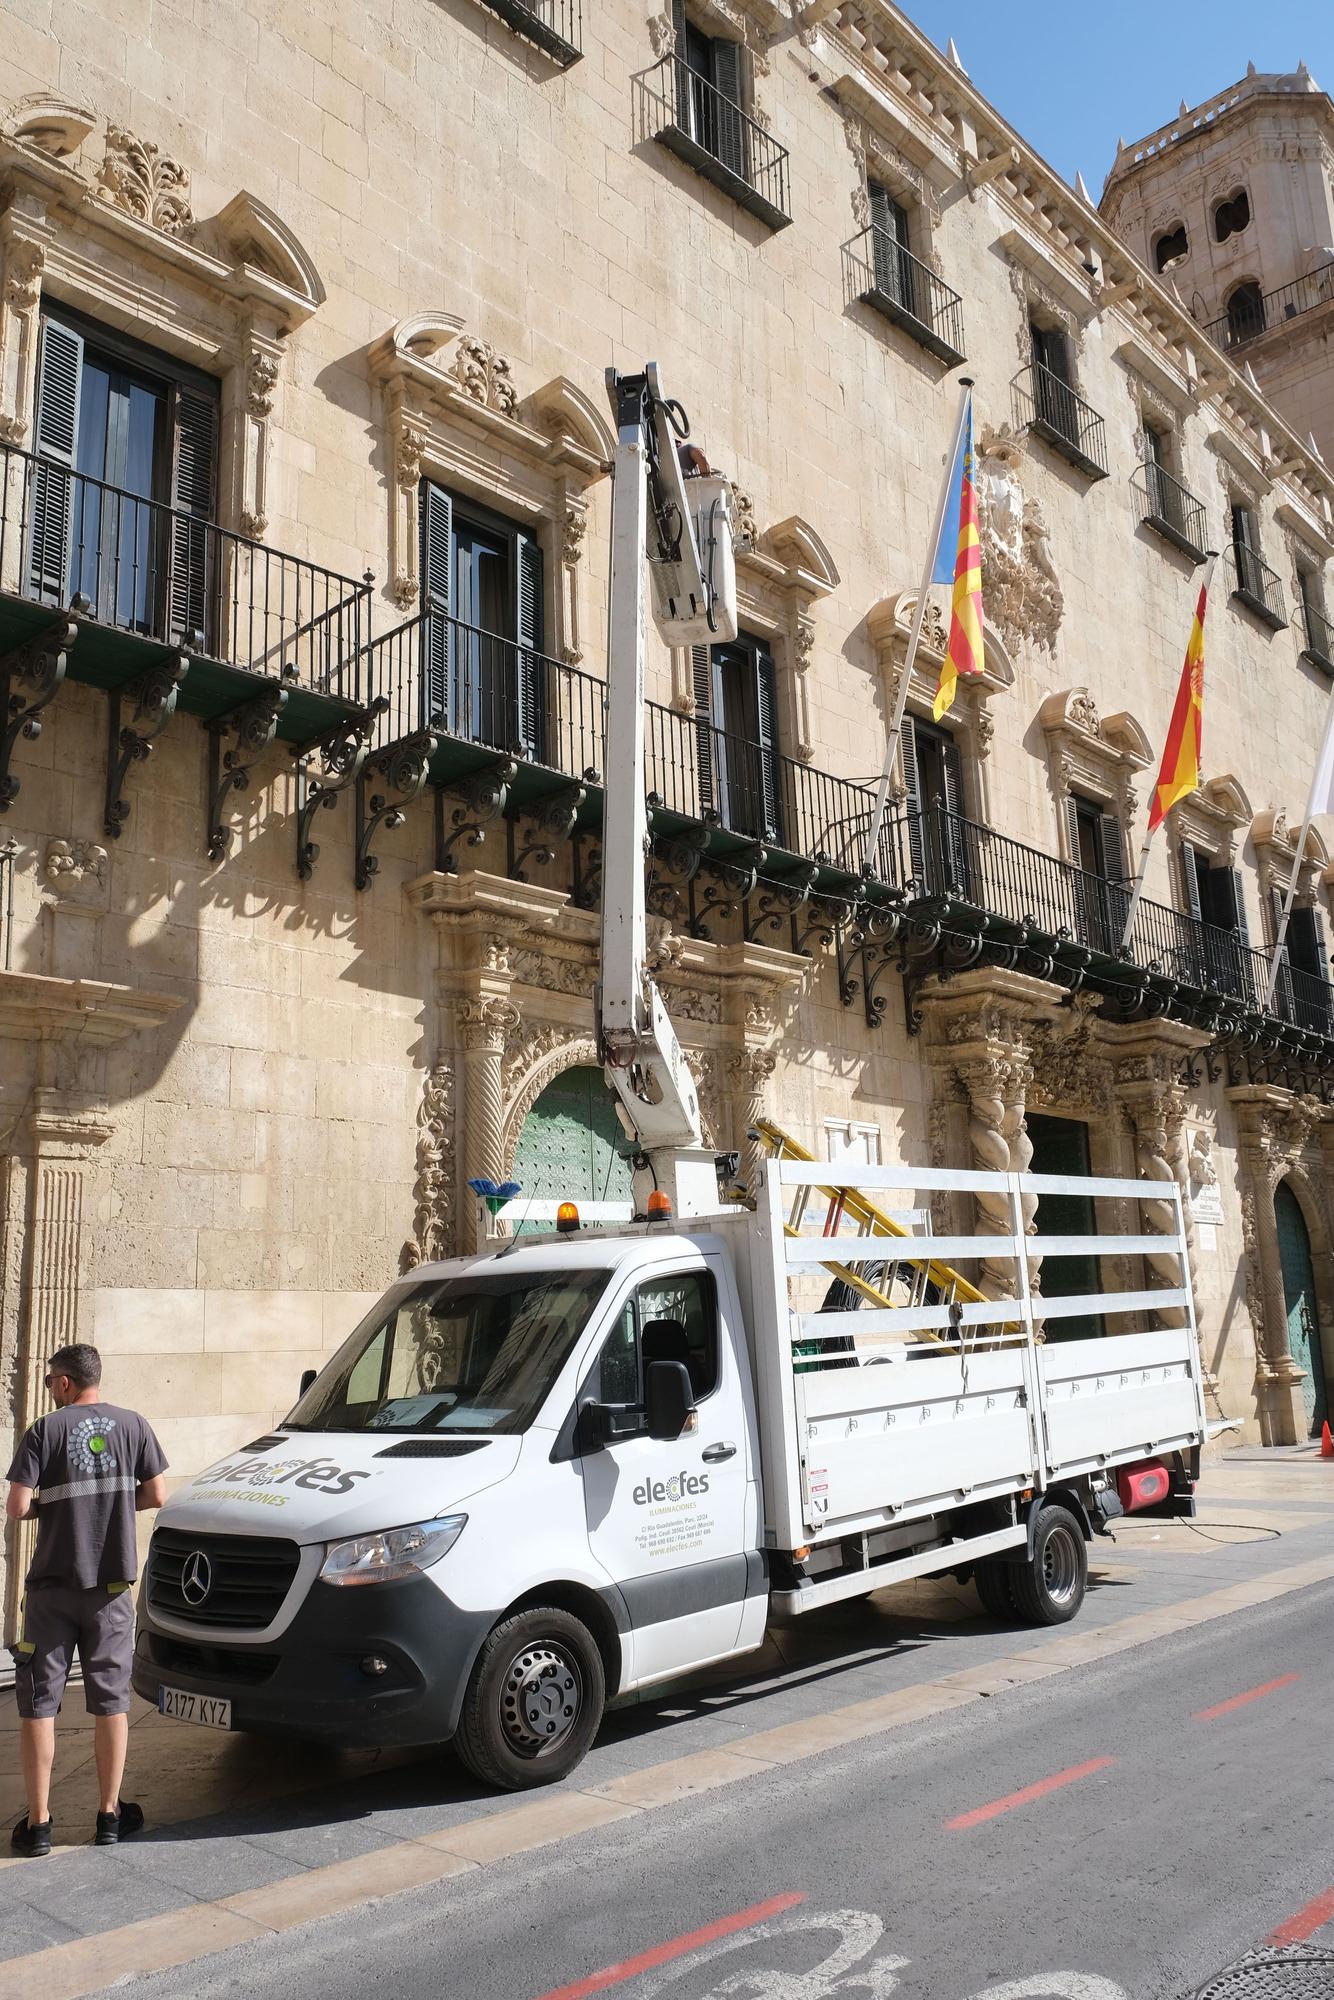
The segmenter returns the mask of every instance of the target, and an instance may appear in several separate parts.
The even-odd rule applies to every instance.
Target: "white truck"
[[[589,1748],[607,1702],[760,1647],[767,1624],[921,1575],[972,1577],[992,1614],[1047,1624],[1073,1617],[1085,1592],[1088,1538],[1125,1509],[1189,1511],[1206,1425],[1179,1194],[1154,1182],[1153,1203],[1174,1202],[1175,1234],[1126,1232],[1139,1184],[1080,1179],[1078,1192],[1118,1208],[1110,1234],[1029,1236],[1034,1198],[1070,1185],[1037,1177],[825,1164],[785,1156],[761,1162],[746,1206],[721,1201],[716,1159],[702,1148],[693,1083],[645,964],[643,718],[646,551],[656,623],[673,644],[735,634],[729,490],[683,442],[685,422],[649,370],[611,383],[620,422],[613,501],[608,739],[619,747],[605,797],[601,1031],[605,1065],[634,1149],[637,1222],[585,1233],[571,1204],[551,1237],[517,1234],[483,1254],[418,1269],[391,1287],[277,1427],[177,1490],[157,1520],[142,1586],[134,1686],[165,1713],[219,1726],[366,1745],[452,1742],[480,1778],[511,1789],[560,1779]],[[1087,1255],[1163,1265],[1176,1256],[1177,1285],[1045,1300],[1032,1294],[1034,1261]],[[972,1233],[913,1235],[913,1196],[949,1196],[969,1218],[980,1193],[987,1226]],[[1004,1297],[987,1298],[952,1267],[978,1262],[1009,1273]],[[1087,1328],[1118,1319],[1138,1329],[1062,1342],[1062,1320]]]

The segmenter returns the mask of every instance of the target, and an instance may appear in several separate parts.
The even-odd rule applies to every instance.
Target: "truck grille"
[[[147,1601],[151,1610],[204,1627],[260,1629],[269,1625],[279,1612],[295,1577],[299,1560],[299,1548],[292,1540],[188,1533],[159,1526],[152,1536],[147,1565]]]

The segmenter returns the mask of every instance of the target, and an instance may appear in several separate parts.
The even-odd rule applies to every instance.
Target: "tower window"
[[[1231,197],[1219,204],[1214,213],[1214,225],[1217,242],[1223,243],[1232,236],[1245,230],[1251,221],[1251,215],[1248,193],[1245,188],[1239,188]]]
[[[1154,246],[1154,260],[1157,273],[1166,272],[1185,259],[1189,253],[1188,235],[1184,223],[1178,223],[1173,229],[1158,236]]]

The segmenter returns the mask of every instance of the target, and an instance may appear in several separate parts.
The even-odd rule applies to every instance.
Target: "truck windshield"
[[[517,1433],[529,1427],[583,1330],[608,1278],[606,1269],[471,1272],[445,1280],[426,1280],[397,1290],[363,1322],[296,1405],[283,1428],[343,1431]]]

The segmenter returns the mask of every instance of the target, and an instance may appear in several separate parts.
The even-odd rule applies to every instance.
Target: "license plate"
[[[163,1715],[187,1722],[229,1730],[231,1726],[231,1699],[206,1696],[193,1692],[159,1685],[158,1710]]]

